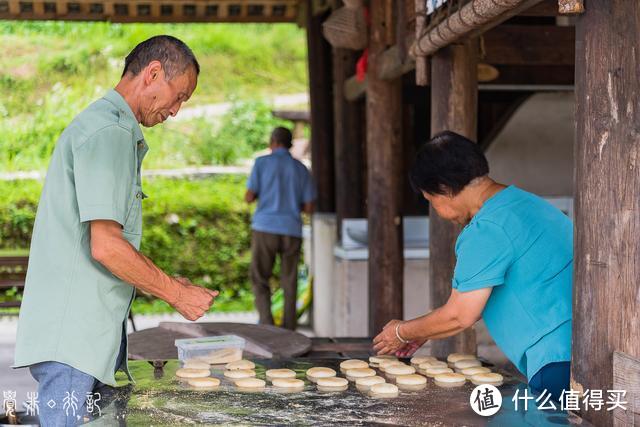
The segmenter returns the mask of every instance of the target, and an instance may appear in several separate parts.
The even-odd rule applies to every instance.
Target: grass
[[[305,92],[307,87],[306,48],[303,30],[291,24],[134,24],[44,22],[0,22],[0,42],[4,48],[0,62],[0,171],[44,169],[60,133],[75,115],[117,83],[124,63],[123,59],[136,44],[154,35],[169,34],[180,38],[190,46],[199,60],[202,69],[196,92],[184,107],[189,107],[231,100],[263,101],[275,95]],[[209,162],[225,163],[235,160],[240,153],[220,157],[211,154],[211,150],[199,148],[209,139],[220,139],[219,132],[209,121],[191,120],[164,124],[147,130],[145,136],[152,147],[158,147],[159,155],[146,166],[168,168],[202,164]],[[251,121],[240,126],[252,127]],[[229,141],[221,144],[228,149]],[[235,145],[244,144],[236,140]]]

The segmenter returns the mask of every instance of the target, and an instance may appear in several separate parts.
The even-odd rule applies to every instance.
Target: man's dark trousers
[[[283,326],[288,329],[295,330],[297,321],[296,307],[297,291],[297,271],[300,254],[302,239],[298,237],[262,232],[252,229],[252,248],[251,277],[255,298],[255,304],[259,314],[260,324],[274,324],[271,309],[271,291],[269,285],[269,280],[273,273],[273,269],[277,254],[281,260],[281,278],[280,283],[284,293],[284,319]]]

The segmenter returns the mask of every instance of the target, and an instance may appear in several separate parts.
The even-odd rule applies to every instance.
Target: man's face
[[[439,216],[444,219],[455,223],[464,225],[468,223],[470,219],[467,217],[467,213],[463,206],[459,196],[454,196],[435,194],[430,194],[422,191],[423,196],[431,205]]]
[[[151,127],[163,122],[170,116],[175,116],[181,107],[182,103],[186,102],[191,96],[197,85],[197,76],[194,69],[190,67],[182,74],[174,77],[170,80],[166,81],[164,72],[161,67],[158,69],[147,70],[147,74],[145,82],[147,83],[144,94],[144,100],[140,108],[141,118],[141,124],[147,127]]]

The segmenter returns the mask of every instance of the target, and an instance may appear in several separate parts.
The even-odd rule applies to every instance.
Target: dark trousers
[[[300,254],[302,239],[297,237],[261,232],[252,230],[252,257],[250,273],[255,297],[255,304],[259,314],[260,324],[274,324],[271,309],[271,291],[269,285],[269,280],[273,273],[276,255],[280,255],[281,265],[280,285],[284,293],[284,327],[291,330],[295,330],[297,320],[296,309],[297,287],[297,270]]]
[[[570,390],[570,362],[555,362],[548,364],[543,367],[533,376],[529,382],[529,386],[534,393],[540,394],[545,390],[551,395],[554,400],[559,400],[563,390]]]

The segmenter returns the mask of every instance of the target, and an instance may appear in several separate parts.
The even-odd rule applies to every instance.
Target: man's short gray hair
[[[128,73],[132,73],[136,77],[148,64],[155,60],[159,61],[162,65],[167,81],[186,72],[189,67],[193,67],[198,76],[200,69],[199,64],[190,48],[182,41],[172,36],[166,35],[160,35],[147,39],[139,44],[127,55],[122,76]]]

